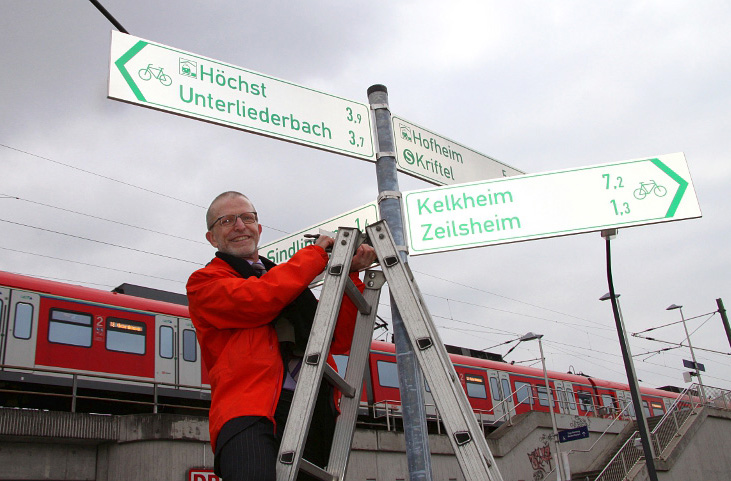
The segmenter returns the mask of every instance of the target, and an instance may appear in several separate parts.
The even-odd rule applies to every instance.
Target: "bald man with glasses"
[[[297,375],[318,302],[307,286],[326,268],[328,257],[326,250],[334,244],[332,237],[320,236],[313,243],[299,250],[286,262],[278,265],[259,255],[258,244],[262,229],[253,203],[241,193],[229,191],[214,198],[206,214],[206,238],[217,251],[213,260],[205,267],[193,273],[186,284],[191,316],[211,382],[212,397],[209,421],[212,448],[215,454],[214,471],[226,481],[276,481],[276,456],[296,384]],[[335,405],[338,394],[326,383],[322,383],[304,453],[306,459],[322,467],[327,463],[337,414]],[[335,369],[333,354],[347,354],[351,344],[357,309],[345,295],[337,322],[328,361]],[[361,244],[352,260],[350,277],[361,292],[365,288],[357,273],[372,264],[377,259],[372,247]],[[299,480],[315,479],[300,472]]]

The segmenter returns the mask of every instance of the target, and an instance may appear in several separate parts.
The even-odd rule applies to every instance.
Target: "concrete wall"
[[[551,439],[553,431],[549,413],[531,412],[515,417],[512,426],[504,425],[489,435],[487,439],[504,481],[521,481],[549,479],[555,479],[556,458],[555,446]],[[627,426],[628,421],[619,421],[612,424],[610,420],[599,418],[589,418],[566,415],[557,415],[556,419],[558,430],[575,428],[581,426],[587,426],[590,434],[589,438],[559,444],[559,452],[568,454],[569,464],[572,472],[579,472],[587,469],[592,462],[614,443],[615,437]],[[583,452],[593,447],[590,452]]]
[[[66,413],[0,409],[0,480],[185,481],[191,468],[212,468],[213,458],[210,448],[207,418],[187,416],[157,415],[106,416]],[[731,471],[731,412],[706,409],[686,428],[688,432],[666,455],[667,459],[658,463],[660,481],[684,481],[692,479],[727,480]],[[552,432],[549,414],[531,413],[515,419],[513,427],[503,426],[487,437],[504,481],[534,481],[543,479],[555,466],[554,448],[547,438]],[[346,481],[395,481],[408,479],[403,433],[358,429],[355,435]],[[579,451],[590,447],[610,423],[603,419],[577,420],[570,416],[559,416],[558,423],[561,430],[582,422],[589,422],[590,438],[559,445],[562,452],[574,451],[569,455],[572,472],[586,469],[611,444],[625,423],[614,424],[589,454]],[[434,481],[464,481],[446,436],[431,435],[430,440]],[[546,479],[555,479],[553,473]]]
[[[724,481],[731,479],[731,412],[715,409],[705,408],[689,425],[685,426],[683,437],[678,439],[661,457],[666,459],[657,463],[658,481],[685,481],[689,480]]]

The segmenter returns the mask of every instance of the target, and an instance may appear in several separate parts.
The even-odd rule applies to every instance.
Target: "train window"
[[[196,339],[195,331],[191,329],[185,329],[183,332],[183,360],[190,362],[194,362],[197,360]]]
[[[145,323],[124,319],[109,317],[107,321],[106,347],[108,350],[136,354],[145,354],[146,327]]]
[[[622,409],[625,416],[634,417],[635,417],[635,414],[633,404],[631,401],[623,400],[625,399],[620,399],[620,404]]]
[[[663,406],[661,402],[654,401],[650,403],[653,411],[653,415],[656,416],[663,414],[664,414],[664,410]]]
[[[49,342],[56,343],[67,344],[82,347],[91,347],[92,343],[92,318],[91,314],[55,309],[51,309],[50,314],[48,338]]]
[[[557,388],[555,392],[560,409],[564,410],[568,410],[568,404],[566,398],[566,394],[562,388]]]
[[[651,417],[651,415],[648,403],[647,401],[642,401],[643,407],[643,412],[646,417]]]
[[[509,397],[511,393],[509,382],[507,379],[502,379],[501,382],[503,399],[505,399]]]
[[[531,396],[532,390],[530,383],[515,382],[517,402],[519,405],[524,403],[533,405],[532,394]]]
[[[345,377],[349,356],[345,355],[333,355],[336,364],[337,370],[341,377]]]
[[[467,391],[468,396],[475,398],[487,399],[484,377],[473,375],[466,374],[465,380]]]
[[[614,401],[612,396],[607,394],[603,394],[601,395],[603,406],[607,414],[612,415],[615,409]]]
[[[575,410],[576,408],[576,404],[573,390],[570,388],[566,388],[566,393],[568,400],[569,406],[571,410]]]
[[[398,388],[399,386],[397,366],[395,362],[382,361],[380,359],[377,363],[378,376],[380,385],[385,387],[389,387]]]
[[[170,326],[160,326],[159,333],[159,353],[160,357],[167,359],[173,358],[174,352],[174,329]]]
[[[548,397],[547,390],[545,386],[537,386],[538,397],[539,405],[548,407],[550,403]]]
[[[15,319],[13,331],[14,337],[21,339],[30,339],[32,330],[33,307],[31,304],[18,302],[15,307]]]
[[[489,377],[490,382],[490,386],[491,392],[493,399],[497,401],[501,401],[502,399],[497,378],[493,376]]]
[[[577,391],[578,401],[579,401],[579,405],[583,411],[588,412],[593,412],[594,410],[593,406],[592,397],[590,393],[585,392]]]

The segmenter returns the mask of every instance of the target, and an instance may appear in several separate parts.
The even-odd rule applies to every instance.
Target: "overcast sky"
[[[630,338],[638,375],[646,386],[684,385],[682,359],[691,359],[678,311],[665,311],[671,303],[682,305],[698,360],[706,365],[704,383],[731,389],[730,349],[716,305],[719,297],[731,308],[728,185],[731,181],[731,59],[731,3],[724,1],[473,1],[263,2],[102,0],[103,4],[132,35],[218,60],[344,98],[367,103],[366,89],[373,84],[387,85],[392,113],[531,174],[684,151],[704,217],[621,230],[612,248],[615,285],[630,334],[673,323],[645,334],[668,343]],[[375,164],[107,99],[111,25],[87,0],[2,0],[0,19],[1,101],[0,114],[0,269],[108,290],[125,282],[183,293],[188,275],[211,258],[214,249],[205,242],[204,212],[212,197],[227,189],[246,192],[258,207],[265,243],[377,199]],[[444,342],[477,349],[488,348],[530,332],[543,333],[548,369],[580,372],[621,382],[626,380],[610,305],[598,300],[607,290],[604,241],[597,232],[507,245],[411,257],[411,265]],[[537,344],[525,342],[506,359],[540,366]],[[423,181],[400,175],[403,191],[430,187]],[[379,315],[391,321],[386,295]],[[505,355],[512,343],[489,349]],[[655,354],[642,354],[669,347],[678,348]]]

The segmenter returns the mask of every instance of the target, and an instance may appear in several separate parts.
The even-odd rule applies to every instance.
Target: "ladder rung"
[[[301,459],[300,470],[305,472],[323,481],[338,481],[338,478],[334,475],[326,471],[304,459]]]
[[[344,396],[351,398],[355,395],[355,388],[349,384],[327,363],[324,368],[323,374],[325,379],[332,385],[336,386]]]
[[[366,301],[364,297],[354,284],[351,279],[349,279],[345,286],[345,292],[354,304],[361,314],[368,315],[371,311],[371,307]]]

